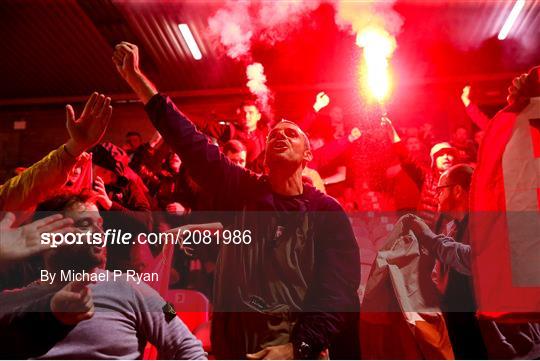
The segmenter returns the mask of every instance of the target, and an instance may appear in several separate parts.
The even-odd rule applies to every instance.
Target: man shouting
[[[358,336],[356,331],[359,302],[357,293],[360,277],[360,261],[358,248],[349,219],[336,200],[302,183],[302,170],[312,158],[308,138],[296,124],[286,121],[279,122],[269,133],[265,147],[267,175],[259,176],[232,163],[180,112],[169,98],[161,94],[140,70],[138,48],[134,45],[124,42],[116,46],[113,59],[118,71],[142,101],[152,122],[168,144],[180,157],[194,179],[206,193],[211,194],[219,210],[234,211],[234,228],[239,232],[251,231],[250,243],[220,245],[220,253],[216,270],[214,313],[212,328],[212,350],[217,358],[234,359],[246,358],[267,359],[318,358],[327,348],[332,358],[359,358]]]

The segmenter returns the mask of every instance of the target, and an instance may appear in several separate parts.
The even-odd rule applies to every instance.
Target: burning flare
[[[382,28],[370,27],[358,32],[356,40],[356,44],[363,49],[363,61],[360,66],[360,76],[362,88],[367,90],[375,100],[381,104],[388,98],[392,85],[392,81],[389,66],[389,61],[396,47],[396,43],[395,38]]]

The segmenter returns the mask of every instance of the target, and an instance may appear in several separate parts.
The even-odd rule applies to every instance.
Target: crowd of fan
[[[265,121],[255,101],[244,101],[239,107],[235,122],[194,122],[201,135],[192,124],[138,69],[138,47],[124,42],[116,46],[113,60],[119,72],[139,97],[156,129],[166,132],[167,145],[159,133],[146,143],[137,132],[127,132],[124,146],[101,142],[112,114],[111,99],[94,92],[78,119],[71,105],[66,107],[69,140],[38,162],[0,186],[0,210],[8,212],[0,221],[0,290],[19,288],[39,279],[38,270],[91,269],[102,275],[114,270],[147,270],[163,247],[138,243],[128,247],[67,247],[50,250],[40,242],[40,235],[47,232],[96,232],[117,228],[133,234],[167,231],[184,225],[205,224],[220,221],[225,228],[244,222],[245,210],[264,211],[268,208],[255,208],[250,196],[272,199],[263,204],[277,213],[328,213],[320,224],[315,224],[311,242],[318,240],[317,251],[303,253],[304,258],[293,265],[286,245],[275,261],[285,260],[280,271],[291,273],[276,282],[269,273],[266,288],[276,287],[282,293],[308,295],[337,314],[349,310],[359,313],[358,287],[360,272],[358,248],[349,219],[335,201],[322,193],[333,195],[347,212],[366,211],[416,212],[421,218],[409,216],[416,233],[433,243],[436,216],[445,187],[460,185],[466,193],[487,118],[469,99],[469,88],[465,88],[461,98],[468,114],[479,129],[472,140],[466,128],[458,128],[446,142],[436,139],[429,124],[397,131],[389,118],[382,116],[380,128],[367,130],[348,129],[341,109],[332,106],[326,93],[317,94],[313,107],[298,124],[286,120],[274,125]],[[202,359],[206,357],[201,345],[178,318],[170,316],[159,293],[144,284],[98,282],[90,293],[87,283],[73,282],[55,287],[31,286],[16,292],[2,294],[0,311],[1,335],[17,357],[82,358],[102,358],[104,350],[117,357],[138,358],[146,340],[155,345],[166,358]],[[227,339],[232,324],[254,340],[260,336],[249,327],[259,328],[242,314],[224,313],[213,318],[213,345],[223,358],[289,358],[294,357],[315,358],[323,355],[331,341],[347,341],[354,352],[345,355],[356,357],[358,337],[347,328],[357,329],[355,317],[319,312],[301,314],[286,344],[250,345],[241,336],[234,343]],[[230,299],[211,291],[218,250],[207,246],[188,251],[175,246],[168,288],[194,288],[225,304]],[[260,233],[258,242],[268,242],[266,257],[273,258],[278,240],[305,241],[302,217],[282,217],[271,234]],[[221,254],[221,293],[230,286],[225,275],[239,262],[239,268],[251,266],[265,256],[259,248],[251,247],[250,252]],[[312,286],[305,283],[312,264],[321,279]],[[266,310],[265,300],[249,295],[249,306]],[[244,209],[240,221],[233,216],[214,212]],[[45,306],[55,317],[34,312]],[[263,272],[265,260],[248,272]],[[337,359],[348,347],[333,347]],[[260,329],[279,330],[270,321]],[[49,327],[45,338],[36,324]],[[283,235],[290,222],[301,222],[288,230],[291,234]],[[205,173],[220,175],[219,179],[205,179]],[[62,212],[48,217],[39,211]],[[308,293],[308,285],[324,291]],[[95,307],[112,311],[93,314]],[[462,206],[465,210],[468,196],[461,196]],[[263,289],[248,282],[246,289]],[[187,167],[169,145],[182,155]],[[112,336],[101,332],[110,327]],[[466,176],[455,177],[456,170]],[[219,145],[221,153],[209,142]],[[268,174],[268,179],[254,174]],[[463,245],[452,240],[454,247]]]
[[[477,130],[472,138],[468,129],[460,126],[443,143],[437,142],[430,122],[418,127],[403,128],[397,133],[388,118],[382,118],[380,131],[361,132],[358,128],[347,129],[342,109],[332,105],[329,96],[323,92],[317,94],[313,106],[298,123],[308,136],[314,157],[303,172],[303,181],[336,198],[347,212],[364,211],[376,211],[404,213],[418,211],[426,220],[436,213],[435,188],[441,173],[457,163],[474,164],[488,118],[469,99],[469,87],[465,87],[462,96],[462,101]],[[79,190],[85,187],[92,188],[96,195],[96,201],[101,211],[113,211],[109,218],[105,212],[105,228],[118,222],[117,215],[122,214],[132,232],[164,231],[189,223],[203,223],[214,220],[213,216],[203,213],[216,210],[211,201],[192,178],[179,157],[165,143],[158,132],[146,143],[139,132],[128,131],[122,146],[106,142],[95,145],[80,155],[68,174],[68,179],[62,190]],[[219,145],[231,162],[260,174],[264,173],[264,148],[271,123],[264,119],[256,101],[247,100],[238,105],[236,120],[230,121],[196,121],[196,126],[208,136],[209,141]],[[217,255],[217,249],[206,247],[190,256],[176,249],[170,284],[172,288],[194,288],[212,297],[212,273]],[[110,267],[143,271],[161,248],[137,245],[130,252],[110,250],[108,257]],[[20,206],[12,209],[8,206],[4,209],[23,210]],[[384,150],[378,144],[388,145]]]

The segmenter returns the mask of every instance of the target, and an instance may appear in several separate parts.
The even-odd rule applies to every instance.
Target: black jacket
[[[233,164],[213,145],[209,144],[206,138],[175,106],[170,99],[158,94],[145,105],[148,115],[165,140],[180,157],[195,181],[214,197],[216,206],[234,213],[236,231],[251,231],[252,243],[245,245],[222,245],[216,271],[214,314],[212,329],[213,350],[218,358],[245,358],[246,353],[258,352],[263,347],[291,342],[295,345],[305,342],[312,346],[312,358],[342,336],[346,330],[353,339],[358,335],[349,329],[356,326],[355,316],[359,311],[359,300],[356,292],[360,282],[360,261],[358,247],[348,217],[335,200],[305,184],[303,195],[295,197],[281,197],[273,193],[267,179]],[[358,357],[357,338],[347,344],[354,349],[347,354],[345,347],[330,349],[332,357]]]

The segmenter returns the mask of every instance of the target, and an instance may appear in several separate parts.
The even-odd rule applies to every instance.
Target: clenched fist
[[[57,320],[66,325],[75,325],[84,320],[90,319],[94,314],[94,305],[91,290],[88,286],[91,283],[87,281],[74,281],[69,283],[52,297],[50,304],[51,310]]]
[[[324,92],[319,92],[316,96],[316,100],[313,106],[315,112],[318,112],[325,107],[330,103],[330,99],[328,95]]]
[[[118,71],[122,77],[126,80],[128,80],[133,77],[140,73],[139,66],[139,51],[137,46],[133,44],[124,41],[114,47],[115,48],[112,59]]]

